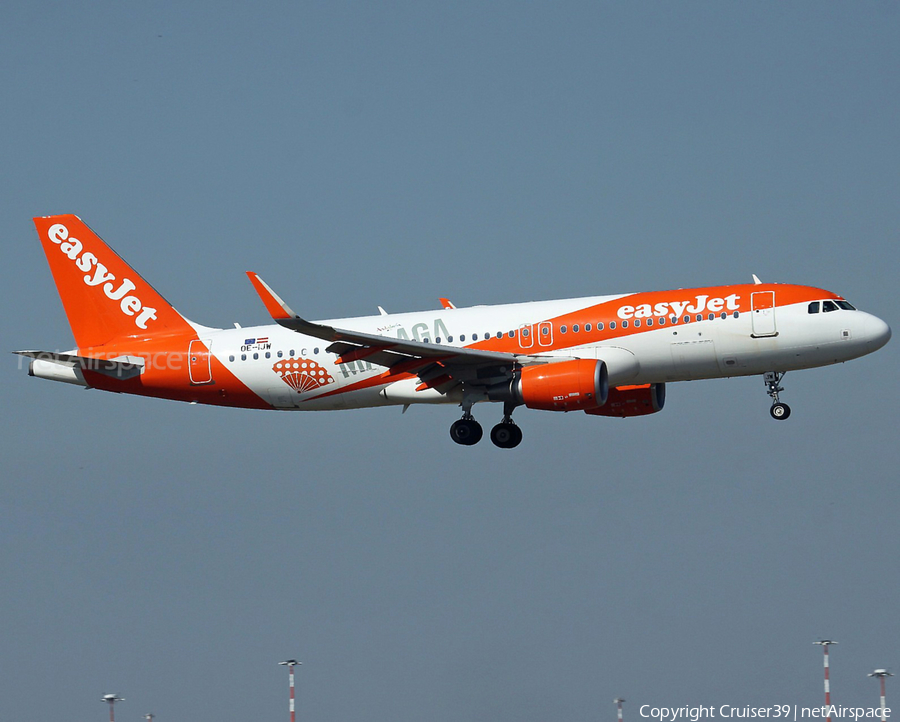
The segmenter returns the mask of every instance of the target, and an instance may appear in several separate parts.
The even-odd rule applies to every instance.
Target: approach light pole
[[[294,672],[294,666],[303,664],[293,659],[291,659],[277,663],[280,665],[287,666],[289,673],[289,702],[290,722],[295,722],[295,695]]]
[[[617,698],[613,700],[617,707],[617,718],[618,722],[622,722],[623,718],[623,710],[622,705],[626,700],[623,698]]]
[[[104,695],[101,699],[109,705],[110,722],[114,722],[114,706],[116,702],[124,701],[124,698],[119,697],[116,693]]]
[[[837,641],[824,639],[814,642],[813,644],[822,646],[824,653],[824,681],[825,703],[827,715],[826,722],[831,722],[830,711],[830,689],[829,666],[829,645],[837,644]]]
[[[872,677],[879,678],[880,682],[880,705],[882,722],[886,722],[886,714],[885,709],[886,705],[885,694],[885,679],[894,675],[885,669],[876,669],[867,676]]]

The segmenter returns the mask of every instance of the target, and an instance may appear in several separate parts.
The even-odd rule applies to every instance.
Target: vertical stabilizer
[[[103,345],[117,338],[142,336],[163,332],[167,333],[192,332],[191,326],[162,296],[76,216],[71,214],[33,218],[77,345],[81,348]]]

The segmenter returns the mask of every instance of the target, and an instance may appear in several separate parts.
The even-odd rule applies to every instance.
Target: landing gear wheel
[[[483,430],[481,426],[475,419],[469,418],[463,418],[458,420],[451,425],[450,430],[451,439],[459,444],[469,446],[476,444],[480,441],[483,435]]]
[[[520,428],[512,422],[501,422],[493,427],[490,434],[491,441],[498,447],[507,449],[516,447],[520,444],[523,436]]]
[[[766,372],[764,375],[764,382],[767,388],[767,393],[772,399],[772,405],[770,409],[770,414],[774,420],[784,420],[788,418],[791,412],[790,408],[787,404],[780,402],[779,395],[784,389],[780,384],[786,372]]]
[[[770,407],[770,415],[777,420],[785,420],[790,416],[791,410],[789,406],[785,403],[777,402]]]

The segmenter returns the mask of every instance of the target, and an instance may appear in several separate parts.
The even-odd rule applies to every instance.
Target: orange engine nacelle
[[[641,385],[616,387],[610,390],[607,402],[602,408],[584,409],[587,414],[615,417],[626,417],[647,415],[661,411],[665,404],[665,383],[656,383]]]
[[[514,387],[519,401],[529,408],[556,411],[588,410],[602,406],[606,401],[609,391],[607,365],[602,361],[583,359],[576,359],[561,362],[523,368]]]

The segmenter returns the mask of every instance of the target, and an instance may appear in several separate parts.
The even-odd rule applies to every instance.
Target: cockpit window
[[[814,301],[809,304],[808,309],[808,314],[815,314],[819,313],[820,309],[820,301]]]
[[[823,302],[823,312],[830,312],[838,310],[837,306],[832,300],[827,300]]]
[[[844,310],[856,310],[854,306],[848,302],[844,300],[837,300],[836,302],[839,307]]]

